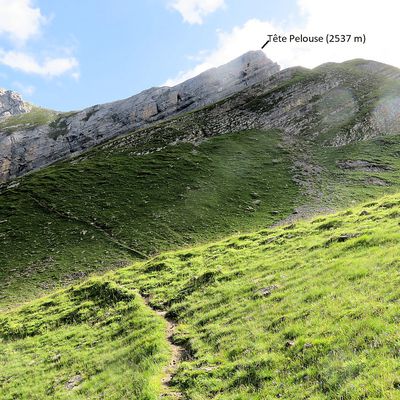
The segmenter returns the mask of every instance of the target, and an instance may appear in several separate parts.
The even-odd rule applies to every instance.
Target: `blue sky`
[[[167,83],[174,84],[203,70],[223,63],[249,50],[260,48],[269,33],[309,32],[323,34],[333,29],[345,33],[367,33],[369,41],[365,46],[317,47],[296,45],[296,47],[272,45],[266,48],[266,55],[284,67],[300,64],[309,67],[328,61],[340,61],[356,57],[373,58],[400,66],[399,56],[387,54],[396,42],[392,35],[399,35],[398,22],[391,16],[399,11],[397,0],[381,0],[380,7],[357,0],[339,0],[335,2],[320,0],[154,0],[133,1],[129,0],[68,0],[0,0],[0,87],[16,90],[27,100],[39,105],[59,110],[71,110],[127,97],[147,88]],[[372,21],[382,21],[372,29]]]

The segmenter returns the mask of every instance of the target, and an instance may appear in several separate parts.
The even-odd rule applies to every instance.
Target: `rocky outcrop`
[[[293,157],[293,179],[310,198],[320,199],[322,179],[322,167],[314,160],[314,148],[337,147],[387,134],[400,134],[400,115],[397,103],[400,96],[400,77],[396,68],[382,65],[382,68],[370,68],[370,60],[356,60],[348,63],[327,65],[311,70],[297,67],[284,70],[257,84],[209,107],[189,113],[102,144],[99,150],[110,154],[123,152],[133,157],[161,150],[166,146],[182,142],[199,143],[209,137],[254,129],[270,130],[277,129],[282,133],[282,145]],[[385,171],[383,165],[374,165],[367,170],[371,172]],[[384,181],[370,180],[365,184],[384,186]],[[367,166],[363,164],[347,164],[342,167],[362,167],[366,170]],[[311,210],[304,208],[298,210],[300,216],[308,214]],[[90,151],[72,162],[78,162],[82,159],[91,156]]]
[[[22,100],[21,96],[17,93],[12,91],[6,90],[0,88],[0,119],[29,112],[32,107],[27,103]]]
[[[353,142],[387,134],[400,133],[400,112],[397,106],[400,96],[400,71],[396,68],[365,60],[357,60],[349,63],[324,65],[313,70],[297,67],[286,69],[213,106],[202,109],[159,124],[103,144],[101,148],[111,150],[125,148],[134,155],[158,150],[166,145],[181,142],[197,142],[213,136],[253,129],[278,129],[282,132],[285,142],[302,153],[307,142],[316,141],[322,146],[341,146]]]
[[[259,84],[278,72],[280,67],[271,61],[260,51],[247,53],[225,65],[212,69],[174,87],[152,88],[127,99],[102,105],[97,105],[78,112],[63,114],[55,114],[54,120],[50,124],[41,126],[33,125],[10,129],[0,128],[0,183],[22,175],[30,171],[66,157],[72,154],[76,154],[106,140],[178,114],[199,108],[225,98],[255,84]]]

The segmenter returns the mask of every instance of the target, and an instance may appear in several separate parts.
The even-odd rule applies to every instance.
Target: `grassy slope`
[[[137,290],[149,296],[151,305],[168,311],[168,315],[178,320],[179,328],[174,340],[187,348],[189,358],[181,364],[172,383],[192,399],[347,399],[396,399],[400,397],[399,364],[399,261],[400,257],[399,240],[400,195],[394,195],[336,214],[290,225],[232,237],[220,242],[163,254],[155,258],[109,274],[101,279],[103,287],[118,287],[118,293],[130,294]],[[9,348],[5,371],[17,370],[7,387],[25,382],[20,360],[40,360],[34,372],[42,377],[41,389],[59,381],[57,388],[62,391],[67,377],[77,372],[91,374],[80,366],[69,369],[68,363],[56,367],[41,353],[49,336],[62,334],[57,329],[66,312],[64,308],[85,310],[71,315],[84,315],[75,322],[65,317],[62,332],[74,331],[89,320],[95,329],[108,314],[97,313],[97,308],[82,302],[82,293],[99,292],[89,289],[99,284],[89,280],[83,290],[78,287],[57,293],[53,297],[38,301],[3,316],[0,330],[2,353]],[[111,318],[120,319],[122,324],[129,324],[128,315],[136,318],[124,301],[106,305],[111,308]],[[125,347],[124,342],[106,343],[101,353],[94,342],[81,338],[79,342],[92,343],[90,365],[108,354],[107,348]],[[93,393],[101,391],[102,384],[94,378],[92,389],[85,397],[94,398]],[[61,340],[61,344],[52,343],[51,355],[64,346],[74,348],[76,343],[67,344]],[[43,306],[49,303],[52,311],[48,317],[43,316]],[[84,330],[88,338],[101,333],[96,329]],[[121,337],[128,333],[124,325],[118,331]],[[157,337],[161,325],[157,325],[153,334]],[[103,302],[97,296],[87,300]],[[35,336],[27,336],[31,330]],[[133,340],[132,351],[136,348]]]
[[[400,199],[397,195],[334,215],[248,235],[244,235],[205,247],[166,254],[142,265],[127,269],[116,274],[118,283],[126,287],[134,287],[151,296],[154,305],[168,310],[180,323],[180,333],[176,339],[187,346],[194,358],[182,364],[175,381],[193,399],[271,399],[279,397],[290,399],[323,399],[400,398],[400,388],[398,359],[400,338],[398,328],[399,308],[399,233]]]
[[[279,146],[280,136],[278,132],[251,131],[210,139],[197,146],[187,143],[169,147],[160,152],[132,157],[129,148],[109,154],[100,150],[92,153],[90,157],[57,164],[22,179],[20,186],[0,195],[0,237],[2,249],[0,253],[0,276],[1,294],[0,305],[11,304],[33,296],[47,287],[85,273],[112,268],[131,260],[134,255],[117,246],[91,224],[95,224],[121,242],[146,254],[219,238],[236,231],[248,231],[264,227],[288,215],[301,197],[291,178],[291,163],[287,153]]]
[[[335,204],[348,204],[352,202],[359,202],[368,198],[378,197],[382,193],[395,193],[399,191],[400,183],[400,177],[398,172],[400,169],[400,135],[390,135],[352,144],[334,149],[328,147],[322,148],[314,152],[314,157],[324,169],[324,186],[323,190],[328,197],[336,191],[334,198]],[[370,162],[378,167],[376,170],[346,169],[340,168],[340,163],[348,160],[361,160]],[[380,184],[371,184],[371,179],[374,180]]]
[[[137,157],[121,152],[106,157],[102,152],[77,163],[62,163],[24,178],[20,186],[0,195],[0,239],[3,250],[0,254],[0,282],[1,288],[0,305],[12,304],[31,298],[47,289],[93,272],[113,269],[132,261],[134,255],[117,246],[89,223],[94,222],[126,244],[147,254],[216,239],[237,231],[249,231],[267,226],[289,214],[295,206],[305,202],[298,189],[291,180],[291,163],[287,152],[279,146],[279,134],[254,131],[214,138],[198,146],[183,144],[167,148],[160,152]],[[320,203],[329,207],[339,207],[399,191],[400,135],[393,135],[348,145],[340,148],[316,147],[311,151],[314,162],[322,167],[317,188],[322,197]],[[338,163],[348,160],[366,160],[389,168],[379,171],[369,171],[342,169]],[[81,218],[81,223],[44,210],[32,197],[54,208]],[[370,179],[380,179],[386,186],[371,184]]]
[[[294,143],[283,145],[278,131],[250,131],[213,138],[197,146],[186,142],[156,152],[136,157],[133,153],[163,146],[186,133],[183,129],[156,129],[153,136],[147,131],[138,142],[118,138],[72,161],[59,163],[21,179],[21,185],[0,195],[0,244],[4,251],[0,252],[0,307],[29,298],[48,288],[95,271],[107,270],[131,261],[135,254],[110,241],[108,237],[93,226],[98,226],[123,244],[146,254],[217,239],[237,231],[249,231],[267,226],[287,216],[296,206],[307,203],[311,211],[340,207],[399,190],[400,182],[398,178],[400,148],[399,135],[337,148],[324,147],[336,138],[348,135],[352,126],[373,112],[382,99],[396,99],[400,89],[398,81],[385,78],[385,74],[395,74],[397,70],[391,67],[384,67],[383,74],[366,72],[365,61],[357,60],[347,63],[325,66],[312,70],[299,70],[288,80],[269,92],[257,97],[253,93],[240,107],[262,113],[280,105],[291,91],[341,76],[344,100],[336,93],[313,97],[309,106],[316,108],[310,126],[297,137],[293,137]],[[306,198],[292,181],[294,161],[302,154],[322,171],[303,179],[313,185],[314,199]],[[383,172],[342,170],[336,163],[341,160],[362,160],[367,159],[383,162],[391,168]],[[54,135],[62,128],[53,115],[39,109],[20,117],[33,124],[53,120]],[[234,97],[189,114],[200,127],[209,110],[232,100]],[[354,115],[346,109],[336,114],[336,107],[353,98],[356,111]],[[377,177],[384,180],[386,186],[377,185]],[[247,96],[245,92],[236,96]]]
[[[136,294],[100,279],[96,279],[34,302],[11,314],[0,315],[1,348],[0,357],[0,399],[94,399],[114,399],[131,398],[144,400],[157,399],[161,389],[162,367],[169,358],[169,351],[164,337],[165,324],[150,311]]]
[[[309,161],[322,168],[321,175],[315,184],[322,196],[322,204],[330,204],[336,207],[351,205],[352,201],[363,201],[367,198],[381,195],[384,191],[379,185],[367,183],[371,177],[387,179],[387,193],[394,193],[398,191],[399,145],[399,113],[396,104],[400,94],[400,80],[389,77],[393,75],[399,76],[399,70],[393,67],[383,65],[367,68],[365,60],[353,60],[339,64],[331,64],[318,67],[313,70],[301,70],[295,73],[293,78],[272,91],[256,98],[250,103],[253,110],[260,112],[278,107],[281,100],[297,86],[299,91],[308,84],[321,84],[331,80],[340,79],[341,84],[322,95],[315,95],[307,105],[313,109],[308,124],[298,137],[290,137],[294,144],[294,152],[306,154]],[[388,171],[379,172],[373,171],[342,171],[336,163],[343,160],[364,160],[381,163],[390,167]],[[384,124],[388,125],[385,137],[370,138],[373,132],[364,133],[362,125]],[[340,147],[337,142],[351,143]],[[373,72],[373,67],[381,70]],[[367,118],[371,118],[371,124]]]
[[[1,289],[0,294],[0,303],[7,304],[14,304],[23,299],[33,298],[38,294],[52,288],[59,283],[67,283],[75,278],[81,278],[91,271],[95,270],[100,271],[126,264],[132,259],[124,252],[114,246],[99,232],[86,224],[69,221],[42,209],[28,197],[17,191],[12,191],[0,196],[1,209],[0,214],[0,236],[1,242],[0,263],[1,267],[0,274]]]
[[[110,229],[122,240],[148,254],[176,245],[191,243],[195,239],[208,240],[216,235],[222,236],[236,229],[251,228],[256,224],[265,225],[277,219],[270,214],[276,210],[281,217],[290,211],[297,189],[291,181],[290,167],[291,163],[286,152],[279,145],[281,136],[275,131],[250,131],[214,138],[197,146],[190,144],[182,144],[169,147],[163,151],[141,156],[131,156],[129,148],[107,155],[101,151],[86,160],[74,164],[66,163],[60,167],[37,174],[24,184],[22,189],[62,211],[71,211],[74,215],[91,221],[95,219],[105,227]]]
[[[27,113],[10,117],[1,121],[0,122],[0,131],[7,133],[11,133],[19,129],[26,129],[37,126],[49,124],[54,121],[59,113],[55,112],[55,111],[37,107],[33,107],[31,111]]]

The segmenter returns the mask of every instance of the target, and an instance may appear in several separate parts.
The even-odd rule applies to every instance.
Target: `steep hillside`
[[[30,304],[14,314],[0,316],[1,345],[0,399],[97,399],[102,398],[119,400],[123,398],[146,399],[157,399],[156,394],[161,391],[162,370],[169,358],[169,349],[164,337],[165,323],[153,315],[136,294],[109,282],[98,280],[92,280],[87,284],[80,285]]]
[[[399,190],[400,146],[400,109],[397,105],[400,97],[399,69],[366,60],[357,60],[340,64],[328,64],[311,71],[300,68],[286,70],[229,98],[204,108],[138,131],[105,143],[73,159],[62,162],[2,186],[0,197],[0,237],[2,249],[0,256],[1,307],[33,297],[38,293],[97,272],[113,269],[130,262],[134,258],[143,258],[161,251],[214,240],[235,232],[244,232],[262,228],[283,220],[294,219],[325,210],[331,210]],[[37,110],[37,118],[52,118],[43,114],[43,110]]]
[[[279,145],[281,138],[277,131],[254,131],[215,138],[198,145],[183,143],[152,154],[132,157],[127,150],[109,156],[105,151],[97,151],[91,156],[56,165],[24,178],[18,185],[0,194],[0,235],[2,250],[0,254],[0,284],[2,296],[0,304],[13,303],[52,286],[85,276],[89,272],[115,268],[128,262],[134,257],[142,258],[162,250],[219,238],[236,231],[255,229],[269,225],[289,215],[294,207],[296,198],[301,198],[299,191],[291,177],[291,163],[287,153]]]
[[[365,59],[324,65],[312,70],[293,68],[268,76],[270,64],[251,69],[243,57],[230,65],[236,73],[225,78],[226,66],[180,86],[179,103],[188,101],[185,107],[172,106],[180,115],[155,124],[158,119],[173,115],[165,99],[179,99],[166,87],[145,92],[145,102],[136,98],[67,115],[30,106],[29,111],[16,105],[4,111],[15,115],[0,119],[0,138],[11,152],[0,159],[3,181],[20,174],[25,176],[0,185],[0,375],[0,397],[6,399],[155,399],[159,398],[204,400],[209,399],[400,399],[398,322],[400,313],[398,288],[400,193],[400,70]],[[83,153],[26,175],[27,171],[64,156],[67,142],[72,154],[132,128],[137,130],[103,143]],[[215,90],[217,83],[226,82],[226,91]],[[196,111],[182,112],[221,99]],[[142,110],[132,117],[132,103]],[[29,136],[32,146],[19,146]],[[339,213],[323,216],[323,212],[341,209]],[[48,152],[41,158],[37,156],[43,148]],[[117,115],[113,107],[125,111]]]
[[[207,245],[164,254],[70,288],[0,316],[0,347],[3,367],[0,372],[0,386],[4,399],[89,398],[123,398],[154,399],[161,392],[168,391],[171,398],[210,399],[399,399],[400,385],[398,371],[399,336],[399,235],[400,195],[387,197],[332,215],[234,237]],[[172,340],[186,349],[169,386],[161,386],[162,368],[168,364],[166,321],[144,305],[141,296],[154,308],[167,311],[166,317],[175,320],[178,326]]]
[[[66,113],[59,113],[37,108],[27,113],[31,108],[19,110],[26,113],[23,118],[11,116],[4,121],[0,120],[0,182],[4,182],[59,160],[78,153],[106,140],[161,120],[189,111],[225,98],[267,78],[280,70],[279,66],[270,60],[259,50],[247,53],[225,65],[207,71],[174,87],[166,87],[152,88],[126,99],[105,104],[93,106],[83,110]],[[2,116],[2,104],[0,91],[0,119]]]

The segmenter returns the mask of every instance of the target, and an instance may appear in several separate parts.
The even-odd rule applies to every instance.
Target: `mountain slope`
[[[311,71],[299,68],[284,71],[229,98],[204,108],[118,138],[101,145],[73,159],[59,163],[4,186],[0,195],[0,238],[3,251],[0,255],[1,271],[1,305],[6,306],[34,296],[38,293],[94,272],[112,269],[130,262],[133,258],[149,256],[160,251],[217,239],[237,231],[249,231],[268,226],[286,218],[290,219],[340,207],[399,190],[400,147],[399,130],[399,110],[396,106],[400,93],[399,70],[363,59],[340,64],[328,64]]]
[[[49,110],[35,108],[29,113],[0,120],[0,182],[6,181],[59,160],[78,153],[106,140],[160,120],[192,110],[224,98],[262,80],[279,71],[279,66],[271,61],[260,51],[247,53],[223,66],[209,70],[191,79],[173,87],[151,88],[127,99],[101,105],[96,105],[83,110],[66,113],[59,113]],[[0,96],[0,118],[2,117]]]
[[[125,336],[139,333],[129,325],[141,318],[152,330],[146,330],[146,343],[155,350],[150,354],[140,353],[141,359],[156,379],[160,379],[160,368],[168,363],[165,357],[166,340],[160,341],[163,320],[144,308],[138,294],[149,298],[150,305],[167,311],[167,316],[179,322],[174,341],[184,346],[187,353],[171,383],[171,390],[181,392],[191,399],[330,399],[334,398],[359,399],[398,398],[400,385],[398,375],[399,335],[398,331],[399,303],[398,280],[400,195],[387,197],[329,216],[320,216],[312,220],[233,237],[207,245],[168,253],[57,293],[2,315],[0,319],[1,354],[6,355],[0,377],[0,383],[5,399],[12,398],[15,388],[23,386],[32,398],[97,398],[103,394],[111,398],[131,396],[137,386],[130,381],[122,386],[113,381],[113,373],[127,362],[132,369],[131,357],[142,348],[136,337],[125,340]],[[76,345],[81,351],[80,356],[92,355],[90,361],[76,365],[69,362]],[[84,378],[73,391],[66,387],[72,375]],[[138,398],[155,398],[160,389],[154,386],[147,396]],[[42,353],[50,339],[51,355]],[[106,387],[101,383],[104,376],[109,376],[110,385]],[[104,359],[115,356],[119,362],[104,363]],[[155,356],[159,361],[157,368],[151,367]],[[106,339],[110,334],[117,339],[112,343]],[[32,378],[26,385],[26,373]],[[97,332],[105,337],[96,338]],[[106,331],[97,330],[104,325]]]
[[[0,237],[3,250],[0,254],[2,303],[13,303],[54,285],[84,276],[89,272],[114,268],[136,257],[153,254],[161,250],[218,238],[239,230],[256,229],[273,223],[290,214],[299,195],[298,187],[292,181],[288,153],[279,147],[280,135],[274,131],[264,132],[255,131],[215,138],[196,146],[188,143],[170,147],[157,153],[134,157],[125,151],[110,156],[101,151],[87,159],[80,159],[53,166],[22,179],[19,185],[0,194]]]

